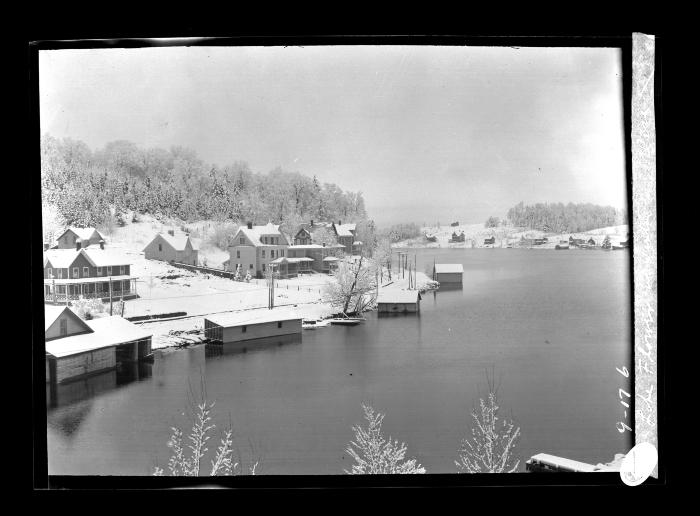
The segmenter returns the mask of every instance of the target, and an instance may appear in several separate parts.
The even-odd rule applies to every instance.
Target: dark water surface
[[[240,350],[241,345],[157,351],[154,362],[57,387],[48,412],[48,457],[50,474],[149,475],[156,464],[165,466],[170,453],[167,444],[170,426],[188,427],[186,412],[189,385],[198,392],[201,375],[205,377],[208,400],[216,400],[213,417],[220,426],[233,422],[238,450],[244,460],[259,459],[261,474],[339,474],[352,463],[344,450],[353,437],[351,425],[362,422],[362,401],[385,413],[384,432],[408,444],[408,451],[431,473],[452,473],[461,438],[467,435],[470,410],[486,386],[485,370],[495,367],[502,415],[512,417],[521,428],[519,453],[523,461],[540,451],[590,463],[608,461],[631,448],[629,431],[621,435],[615,426],[624,416],[617,389],[630,386],[615,367],[631,369],[631,315],[628,252],[497,249],[424,249],[415,251],[421,272],[434,262],[464,264],[464,289],[429,292],[422,301],[420,315],[378,317],[376,313],[367,314],[367,322],[355,327],[333,327],[303,332],[302,337],[265,340]],[[210,441],[212,452],[219,443]]]

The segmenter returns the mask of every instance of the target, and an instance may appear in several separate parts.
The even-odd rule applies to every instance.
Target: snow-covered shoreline
[[[606,236],[609,236],[612,244],[616,244],[627,239],[629,229],[627,225],[621,225],[595,229],[584,232],[560,233],[554,233],[537,230],[529,230],[502,225],[494,228],[485,228],[483,223],[480,224],[467,224],[455,226],[433,226],[423,227],[421,236],[392,244],[393,248],[401,249],[406,248],[456,248],[461,249],[495,247],[517,247],[522,238],[527,239],[533,239],[547,237],[549,241],[545,244],[532,247],[538,249],[555,249],[556,244],[561,240],[567,240],[571,237],[588,239],[592,237],[598,246]],[[464,234],[465,242],[449,242],[454,231],[458,235]],[[496,238],[493,245],[485,244],[484,240],[492,237]],[[437,238],[435,242],[428,241],[426,235]]]

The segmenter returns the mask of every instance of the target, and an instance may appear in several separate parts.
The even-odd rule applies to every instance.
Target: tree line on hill
[[[83,141],[66,138],[60,140],[46,133],[41,139],[41,173],[42,201],[54,206],[67,225],[96,226],[124,225],[126,213],[148,213],[158,218],[169,217],[186,221],[205,220],[265,223],[269,221],[291,225],[309,220],[354,222],[367,219],[362,192],[343,191],[337,185],[278,168],[267,173],[253,172],[247,163],[239,161],[223,166],[207,164],[191,149],[175,145],[168,150],[160,148],[139,148],[136,144],[124,140],[109,142],[103,148],[92,151]]]
[[[522,201],[507,211],[507,220],[513,226],[552,232],[583,232],[598,228],[627,224],[627,213],[611,206],[604,206],[587,203],[574,204],[552,203],[539,203],[532,205],[526,205]],[[493,222],[491,217],[486,224],[487,228]]]

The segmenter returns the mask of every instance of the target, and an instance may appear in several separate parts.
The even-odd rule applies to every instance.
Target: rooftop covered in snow
[[[260,324],[283,321],[302,319],[302,317],[290,310],[284,308],[280,309],[260,309],[220,314],[207,315],[205,319],[219,326],[226,327]]]
[[[463,264],[453,264],[435,263],[435,273],[463,273]]]

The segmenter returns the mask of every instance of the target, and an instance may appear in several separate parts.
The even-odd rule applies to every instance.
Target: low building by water
[[[119,316],[108,316],[90,320],[82,320],[71,308],[45,305],[45,324],[46,378],[47,382],[60,383],[85,377],[97,373],[114,369],[119,361],[137,361],[151,357],[151,334],[134,324]]]
[[[434,266],[434,279],[440,283],[458,284],[462,284],[463,276],[463,265],[459,263],[457,264],[436,263]]]
[[[264,309],[241,312],[209,315],[204,320],[205,335],[207,339],[223,343],[239,342],[248,340],[301,333],[302,329],[301,317],[285,312]]]
[[[421,293],[417,290],[408,290],[387,288],[380,290],[377,299],[378,313],[418,313],[420,308]]]

